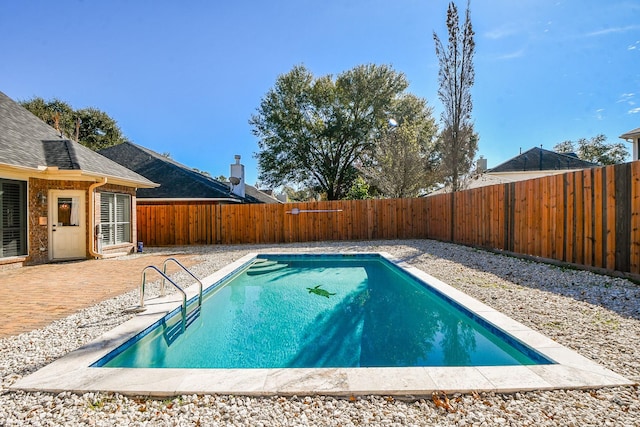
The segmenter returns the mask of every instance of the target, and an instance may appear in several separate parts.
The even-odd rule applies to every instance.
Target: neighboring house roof
[[[157,184],[123,166],[108,159],[80,144],[60,136],[60,133],[0,91],[0,165],[36,173],[50,172],[59,174],[74,171],[81,175],[93,177],[105,177],[115,179],[114,183],[138,187],[151,187]]]
[[[137,195],[138,199],[219,199],[231,202],[250,203],[263,203],[253,190],[249,190],[249,186],[245,186],[245,198],[232,194],[228,185],[205,175],[162,155],[143,147],[129,142],[121,144],[101,150],[100,153],[116,162],[124,165],[153,181],[162,184],[158,188],[138,190]]]
[[[584,169],[599,166],[596,164],[582,160],[573,154],[565,154],[543,149],[538,147],[535,147],[497,166],[486,171],[487,173],[506,172],[541,171],[548,170],[563,170]]]
[[[245,184],[245,195],[253,197],[263,203],[283,203],[271,195],[270,195],[262,191],[251,185]]]
[[[558,174],[564,171],[587,169],[599,166],[599,165],[579,159],[574,153],[566,154],[535,147],[495,167],[481,172],[477,170],[468,176],[464,183],[464,190],[498,184],[502,184],[537,178],[543,176]],[[450,192],[450,188],[446,186],[427,194],[432,195]]]
[[[283,203],[275,197],[268,193],[262,190],[260,190],[255,187],[245,183],[245,196],[249,196],[253,197],[258,200],[262,203]],[[229,182],[225,180],[226,181],[218,181],[227,186],[229,186]]]
[[[492,175],[487,173],[477,173],[466,178],[463,184],[463,189],[466,190],[488,186],[515,182],[520,180],[529,179],[529,178],[517,176]],[[426,196],[448,193],[451,192],[450,185],[445,186],[429,192]]]
[[[633,139],[637,137],[640,137],[640,128],[636,128],[620,136],[619,138],[624,139]]]

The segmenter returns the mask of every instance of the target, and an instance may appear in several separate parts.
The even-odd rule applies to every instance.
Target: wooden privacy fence
[[[137,224],[138,240],[150,246],[208,244],[273,243],[335,240],[398,239],[423,238],[428,237],[429,220],[427,216],[432,200],[425,198],[415,199],[383,199],[358,201],[352,200],[279,204],[263,204],[221,205],[204,202],[175,202],[163,204],[149,203],[139,199],[137,203]]]
[[[217,205],[204,202],[181,202],[154,204],[139,199],[137,207],[138,240],[150,246],[208,244],[272,243],[341,240],[398,239],[429,238],[547,258],[576,264],[640,274],[640,161],[630,163],[584,170],[535,179],[413,199],[387,199],[356,201],[334,201],[280,204]]]

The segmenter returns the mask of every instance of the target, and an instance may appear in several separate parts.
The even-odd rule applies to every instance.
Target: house
[[[575,154],[560,153],[544,149],[540,147],[535,147],[506,161],[491,169],[487,169],[484,173],[493,179],[497,179],[503,182],[510,182],[530,179],[573,171],[597,167],[598,165],[578,158]]]
[[[632,143],[632,161],[640,160],[640,128],[636,128],[620,136],[620,138],[624,139],[628,142]]]
[[[538,147],[533,148],[506,161],[491,169],[487,169],[487,160],[481,156],[477,163],[476,170],[470,174],[464,184],[464,189],[471,189],[490,185],[501,184],[525,180],[590,168],[597,167],[598,165],[578,158],[575,154],[558,153]],[[429,195],[443,193],[448,190],[444,188],[433,192]]]
[[[137,196],[140,203],[197,202],[221,204],[234,203],[279,203],[276,199],[260,191],[244,182],[244,167],[240,162],[240,156],[236,156],[236,162],[231,165],[230,183],[221,182],[149,149],[130,142],[121,144],[101,150],[101,154],[116,162],[129,168],[150,180],[161,185],[156,188],[145,188],[138,191]]]
[[[132,252],[135,247],[136,225],[136,189],[157,186],[152,181],[63,136],[6,95],[0,91],[0,267],[16,266],[62,260],[101,257]]]

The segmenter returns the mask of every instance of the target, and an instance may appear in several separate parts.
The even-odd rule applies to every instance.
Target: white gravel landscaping
[[[88,308],[39,330],[0,340],[0,426],[32,425],[53,426],[85,425],[94,426],[130,425],[191,426],[241,425],[262,426],[312,425],[347,426],[357,425],[520,426],[640,426],[640,392],[637,386],[589,390],[565,390],[502,394],[487,393],[399,399],[389,397],[355,396],[343,399],[323,396],[269,397],[222,396],[177,396],[171,399],[132,398],[110,393],[58,394],[13,391],[8,389],[14,382],[99,336],[130,318],[123,310],[138,303],[138,291],[133,291]],[[333,242],[277,245],[210,246],[171,248],[171,252],[197,253],[201,262],[190,269],[201,278],[251,252],[293,252],[384,251],[432,275],[590,359],[636,382],[640,381],[640,286],[626,280],[526,261],[461,246],[426,240],[403,241]],[[146,252],[163,250],[145,248]]]

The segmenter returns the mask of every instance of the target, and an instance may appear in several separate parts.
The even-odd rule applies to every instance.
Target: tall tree
[[[66,136],[95,151],[125,142],[125,139],[115,120],[99,109],[93,108],[86,108],[75,111],[68,103],[55,99],[49,102],[38,96],[29,100],[20,102],[22,106]]]
[[[471,89],[474,83],[475,75],[473,60],[475,49],[474,34],[470,16],[469,1],[467,5],[464,24],[460,28],[458,12],[456,6],[452,1],[448,7],[447,15],[448,45],[446,49],[435,32],[433,34],[436,55],[439,61],[439,86],[438,95],[443,105],[443,111],[441,115],[442,125],[442,131],[439,138],[442,158],[442,173],[446,183],[451,186],[452,192],[460,189],[463,177],[471,168],[477,150],[478,138],[471,117],[472,108]]]
[[[43,121],[56,129],[56,130],[69,137],[75,133],[75,121],[73,108],[67,103],[58,99],[47,101],[40,97],[34,97],[32,99],[20,102],[21,105]]]
[[[436,169],[438,165],[439,156],[436,147],[436,140],[437,126],[432,115],[432,110],[424,99],[408,94],[395,100],[390,111],[391,119],[389,127],[383,131],[379,141],[374,148],[369,162],[361,167],[361,171],[368,180],[383,196],[399,198],[408,197],[415,197],[433,185],[437,180]]]
[[[290,183],[310,188],[319,188],[329,200],[340,199],[345,195],[358,174],[353,164],[359,160],[371,149],[380,133],[381,126],[386,126],[389,107],[393,99],[405,90],[408,84],[404,75],[396,72],[387,66],[362,65],[342,73],[334,79],[329,75],[317,78],[303,66],[296,66],[288,73],[278,77],[274,86],[262,100],[260,106],[250,120],[254,135],[258,137],[260,150],[256,155],[260,171],[259,179],[274,188]]]
[[[554,146],[554,151],[561,153],[575,153],[580,159],[601,165],[610,165],[625,162],[629,156],[629,151],[624,143],[606,143],[606,136],[601,133],[589,139],[581,138],[576,142],[570,141],[564,141]]]
[[[306,188],[296,189],[292,187],[288,186],[283,186],[282,193],[286,195],[288,201],[293,202],[301,202],[314,201],[318,200],[319,196],[315,190],[311,188]]]
[[[95,108],[86,108],[76,111],[76,116],[79,121],[77,132],[78,142],[95,151],[99,150],[122,143],[124,139],[120,130],[115,121],[105,113]]]

